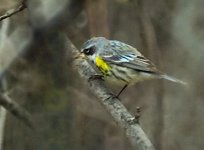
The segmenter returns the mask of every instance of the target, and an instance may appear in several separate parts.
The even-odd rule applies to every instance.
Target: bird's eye
[[[83,53],[86,55],[93,55],[95,52],[95,47],[93,46],[94,47],[87,48],[83,50]]]

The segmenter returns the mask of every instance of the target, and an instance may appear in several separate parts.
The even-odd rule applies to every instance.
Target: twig
[[[116,123],[118,124],[121,129],[123,129],[127,137],[130,141],[134,147],[136,147],[140,150],[154,150],[154,148],[152,144],[142,129],[133,115],[131,115],[121,102],[111,94],[111,91],[105,86],[103,81],[101,80],[93,80],[89,82],[89,86],[91,90],[98,98],[98,99],[113,118]],[[82,59],[76,59],[75,62],[75,66],[77,67],[78,71],[82,77],[88,80],[91,75],[96,74],[95,70],[88,64],[88,62]],[[78,55],[78,51],[74,45],[69,41],[70,48],[74,54],[74,55]]]
[[[3,77],[4,72],[8,69],[10,65],[21,51],[23,51],[26,44],[23,44],[25,42],[17,42],[16,38],[17,39],[18,38],[22,39],[20,36],[20,34],[17,34],[19,30],[13,33],[8,37],[8,35],[10,24],[10,19],[8,19],[2,21],[2,26],[0,30],[0,59],[2,63],[1,62],[0,74],[1,82],[2,86],[1,87],[3,91],[2,93],[4,93],[8,92],[6,82],[3,82],[5,77],[4,75]],[[6,94],[1,94],[0,92],[0,105],[4,107],[6,110],[10,112],[14,115],[19,119],[21,120],[27,125],[32,128],[33,126],[33,124],[28,113],[16,103]],[[16,44],[21,43],[22,45],[18,45]],[[16,43],[13,42],[15,39]],[[27,37],[26,37],[27,39],[29,38]]]
[[[27,126],[33,129],[34,129],[33,125],[34,125],[31,119],[31,117],[29,113],[21,107],[6,94],[0,94],[0,105],[2,105],[6,110],[10,112],[19,119],[23,121]]]
[[[25,1],[23,1],[18,7],[8,10],[4,15],[0,16],[0,21],[4,20],[4,19],[8,18],[17,13],[20,12],[26,8]]]
[[[139,125],[140,114],[141,110],[141,107],[138,106],[136,109],[135,119]]]

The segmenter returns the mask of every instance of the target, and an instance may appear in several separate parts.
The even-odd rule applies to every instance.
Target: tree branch
[[[0,77],[3,82],[2,76],[3,77],[5,77],[4,74],[11,64],[19,55],[25,48],[28,44],[30,40],[30,35],[29,37],[27,33],[26,36],[26,37],[21,33],[23,33],[21,28],[20,27],[16,29],[11,34],[7,34],[9,33],[10,23],[10,19],[8,19],[2,21],[2,25],[0,29],[0,61],[1,59],[0,68]],[[32,128],[33,126],[30,115],[7,95],[5,94],[0,94],[0,105],[2,105],[6,110],[10,112],[19,119],[21,120],[27,125]],[[3,93],[6,93],[7,92],[7,88],[2,85],[3,87]]]
[[[97,80],[91,80],[93,81],[89,81],[89,85],[90,89],[98,98],[100,102],[110,114],[121,129],[123,129],[127,137],[130,141],[133,146],[139,148],[139,150],[154,150],[154,148],[152,144],[142,129],[133,115],[131,115],[121,102],[110,93],[112,93],[105,85],[103,81]],[[77,69],[80,74],[84,79],[88,80],[91,75],[96,74],[95,70],[88,64],[88,62],[82,59],[76,59],[74,64],[77,68]],[[74,54],[76,56],[79,52],[73,44],[68,40],[70,48]]]
[[[0,105],[2,105],[6,110],[10,112],[19,119],[21,120],[27,125],[31,128],[33,128],[33,124],[34,125],[31,119],[31,117],[29,113],[25,110],[19,106],[19,104],[14,101],[6,94],[0,94]]]
[[[15,8],[8,10],[4,15],[0,16],[0,21],[1,21],[12,16],[13,15],[14,15],[19,12],[20,12],[26,8],[25,1],[23,1],[20,5]]]

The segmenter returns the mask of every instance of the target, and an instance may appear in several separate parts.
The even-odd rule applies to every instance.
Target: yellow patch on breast
[[[112,68],[103,60],[103,59],[98,56],[97,55],[95,61],[96,65],[103,74],[108,74],[110,69]]]

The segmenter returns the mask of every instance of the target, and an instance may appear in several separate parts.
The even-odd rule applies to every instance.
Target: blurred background
[[[77,0],[73,2],[69,0],[28,0],[29,8],[13,16],[9,20],[0,22],[0,32],[3,36],[4,30],[3,22],[7,23],[8,31],[0,42],[0,64],[2,65],[6,59],[15,58],[9,64],[4,75],[8,83],[9,96],[30,113],[37,130],[32,130],[9,113],[4,114],[5,121],[1,120],[3,132],[0,142],[3,150],[127,150],[133,150],[124,133],[120,130],[106,111],[88,88],[86,82],[80,78],[76,70],[72,65],[73,58],[70,51],[65,51],[58,33],[63,30],[73,43],[80,49],[82,43],[94,36],[101,36],[125,42],[135,47],[157,65],[159,69],[173,76],[189,83],[187,87],[163,80],[154,80],[142,82],[128,88],[121,96],[122,102],[132,114],[136,114],[136,107],[141,106],[141,114],[140,123],[157,150],[204,150],[204,108],[204,68],[204,17],[203,0],[97,0]],[[17,6],[21,0],[0,0],[0,14],[4,14],[8,10]],[[117,93],[121,88],[110,84],[111,89]],[[74,7],[77,13],[70,17],[70,12]],[[62,12],[66,8],[66,13]]]

